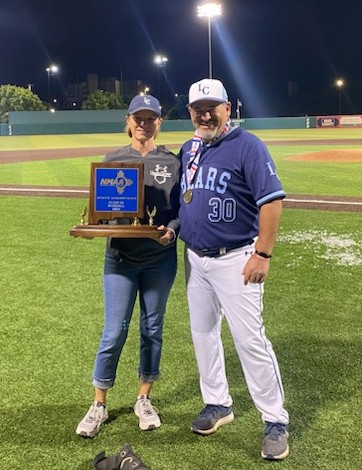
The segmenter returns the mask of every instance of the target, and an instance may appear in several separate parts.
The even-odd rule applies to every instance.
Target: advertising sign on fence
[[[329,128],[333,127],[344,128],[349,128],[362,127],[362,115],[338,115],[336,116],[318,116],[316,119],[316,124],[318,128]]]

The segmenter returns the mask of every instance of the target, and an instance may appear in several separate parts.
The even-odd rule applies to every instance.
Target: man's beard
[[[197,130],[198,134],[199,134],[203,141],[207,143],[211,141],[217,136],[218,130],[217,128],[210,128],[206,129],[202,128],[199,127]]]

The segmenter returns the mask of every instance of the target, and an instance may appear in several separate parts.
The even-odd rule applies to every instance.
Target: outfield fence
[[[0,135],[4,136],[19,135],[73,134],[116,133],[124,132],[124,124],[127,111],[123,110],[89,111],[84,110],[60,111],[27,111],[9,112],[9,124],[0,124]],[[258,118],[250,118],[234,119],[233,124],[249,130],[322,128],[335,127],[362,127],[362,115],[342,116],[335,116],[313,116]],[[162,130],[167,132],[190,131],[194,129],[190,119],[182,120],[163,120]]]

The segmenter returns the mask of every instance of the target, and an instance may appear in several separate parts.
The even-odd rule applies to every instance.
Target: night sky
[[[59,89],[70,83],[85,80],[87,73],[96,73],[101,77],[116,77],[125,81],[139,79],[151,87],[151,93],[172,96],[176,93],[185,95],[192,82],[208,76],[208,37],[207,20],[196,16],[196,6],[202,2],[189,0],[0,0],[0,84],[33,85],[33,91],[46,101],[47,95],[47,77],[45,69],[51,63],[57,63],[62,71],[58,74]],[[223,7],[223,16],[212,22],[213,76],[224,81],[234,108],[237,97],[241,99],[245,116],[287,115],[294,112],[335,112],[339,93],[334,81],[341,76],[344,80],[343,103],[345,112],[362,113],[362,0],[219,0]],[[168,57],[168,62],[159,81],[159,67],[152,62],[157,53]],[[288,82],[297,83],[293,97],[288,95]]]

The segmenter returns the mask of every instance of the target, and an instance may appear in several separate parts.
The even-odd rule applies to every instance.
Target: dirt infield
[[[47,160],[52,159],[78,158],[88,156],[104,155],[119,148],[117,145],[110,147],[80,148],[55,149],[0,151],[0,164]],[[312,195],[297,195],[289,194],[284,201],[284,207],[289,208],[344,211],[362,212],[362,198]],[[15,185],[0,184],[0,195],[10,195],[44,197],[69,197],[88,198],[88,187],[60,187]],[[347,162],[362,163],[362,149],[337,149],[287,157],[288,160],[302,161]],[[298,141],[276,141],[264,142],[268,145],[309,145],[313,144],[338,146],[350,144],[362,144],[362,139],[350,140],[345,139],[336,141],[332,140]],[[182,144],[167,145],[168,149],[179,148]]]
[[[15,163],[31,161],[38,161],[52,159],[76,158],[102,155],[117,150],[120,146],[106,146],[104,147],[60,148],[49,149],[27,150],[12,150],[0,151],[0,163]],[[288,145],[333,145],[339,147],[345,145],[362,145],[362,139],[351,139],[329,140],[322,139],[318,140],[287,140],[279,140],[263,141],[267,145],[283,146]],[[347,153],[359,152],[358,148],[357,150],[329,150],[323,153],[332,155],[333,152],[342,152],[346,158]],[[182,143],[176,144],[167,144],[168,149],[177,149],[181,147]],[[286,159],[303,159],[303,155],[288,157]],[[326,157],[323,161],[329,161]]]
[[[362,163],[362,149],[332,149],[323,151],[315,152],[299,155],[286,157],[285,160],[301,161],[322,162],[345,163]]]
[[[16,150],[0,151],[0,164],[5,163],[16,163],[32,161],[38,161],[58,159],[75,158],[87,157],[100,155],[103,156],[120,148],[119,146],[108,146],[106,147],[102,147],[66,148],[43,149],[33,150]],[[182,144],[166,145],[170,149],[176,149],[180,148]]]
[[[15,163],[33,161],[37,161],[57,159],[76,158],[101,155],[117,150],[119,146],[115,147],[106,147],[84,148],[67,148],[49,149],[27,150],[0,151],[0,164],[5,163]]]

